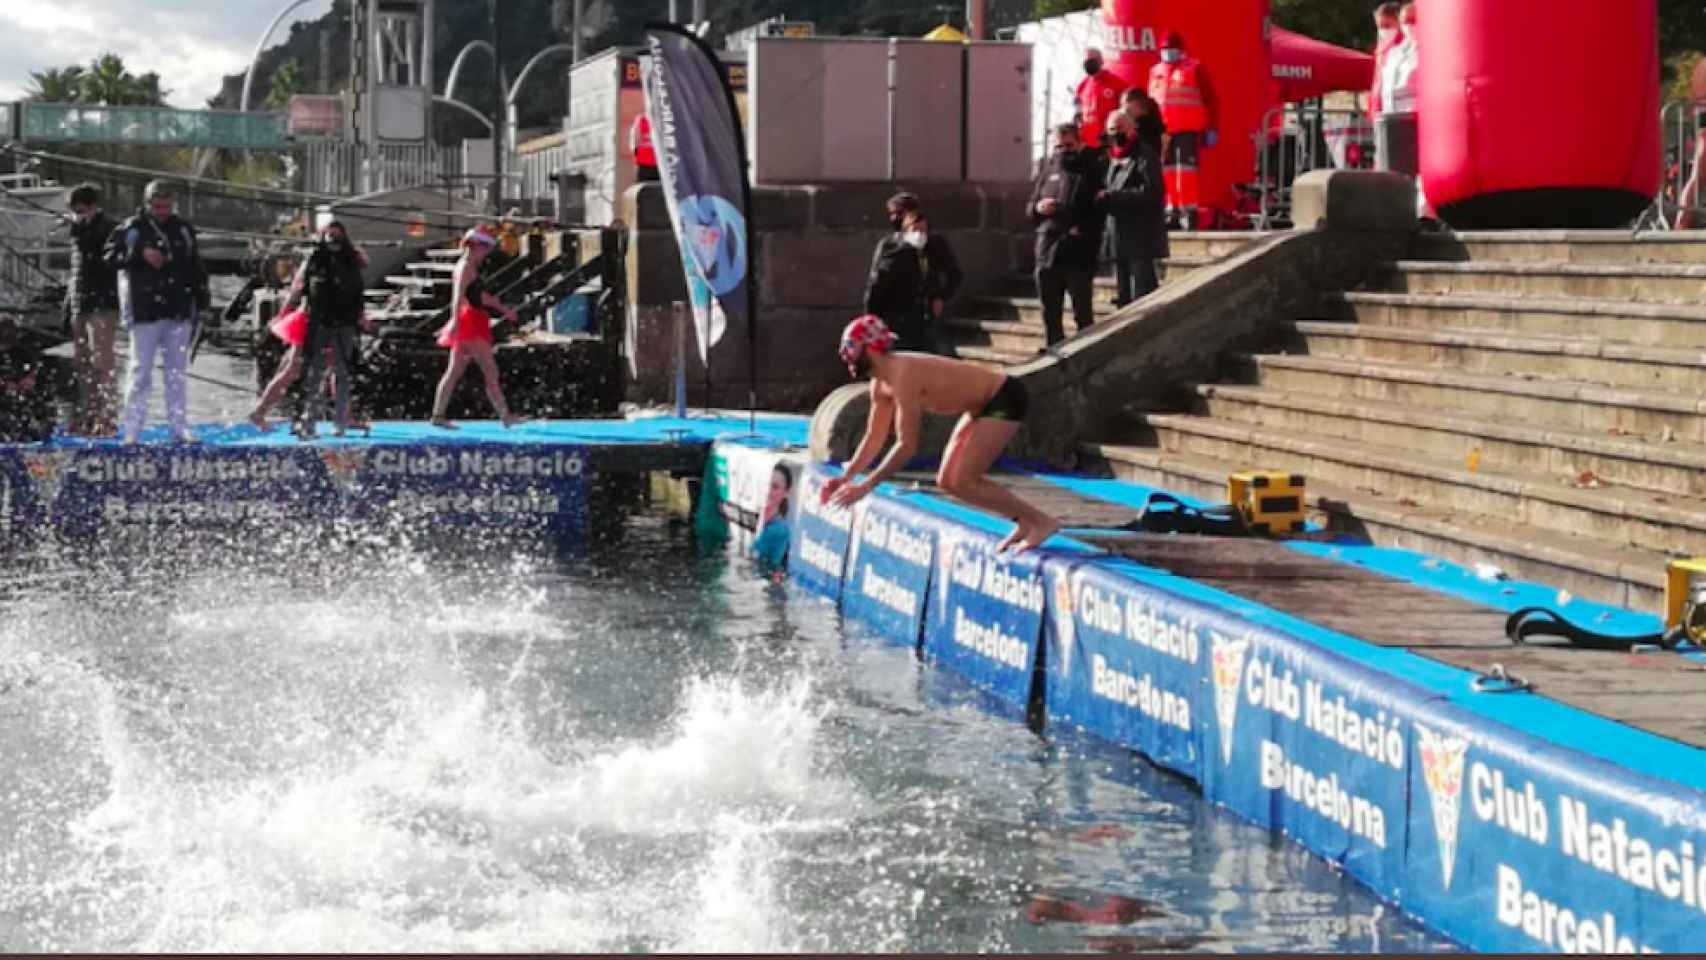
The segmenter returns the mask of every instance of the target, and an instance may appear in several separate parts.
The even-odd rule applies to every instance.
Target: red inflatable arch
[[[1202,150],[1200,183],[1203,207],[1224,211],[1236,208],[1234,185],[1248,183],[1255,179],[1256,150],[1255,137],[1265,113],[1274,103],[1268,28],[1269,0],[1103,0],[1104,52],[1122,79],[1146,88],[1151,67],[1157,62],[1160,43],[1168,30],[1177,30],[1184,35],[1188,52],[1203,62],[1219,102],[1219,146]]]
[[[1616,227],[1632,221],[1656,194],[1660,181],[1659,76],[1656,0],[1424,0],[1419,9],[1418,107],[1421,175],[1428,199],[1445,221],[1459,228]]]

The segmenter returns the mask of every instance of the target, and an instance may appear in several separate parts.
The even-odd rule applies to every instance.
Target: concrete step
[[[1706,403],[1693,393],[1646,391],[1561,380],[1534,380],[1323,357],[1264,355],[1242,358],[1261,386],[1277,391],[1389,403],[1459,415],[1522,422],[1533,426],[1591,433],[1611,433],[1706,444]]]
[[[447,277],[453,275],[456,269],[456,261],[429,261],[427,262],[409,262],[405,268],[416,274],[421,274],[431,277],[443,276]]]
[[[1434,462],[1402,447],[1352,441],[1193,415],[1149,414],[1144,420],[1155,432],[1158,447],[1170,453],[1184,453],[1290,471],[1352,489],[1376,491],[1423,506],[1503,518],[1537,528],[1581,536],[1622,547],[1690,554],[1706,543],[1706,500],[1612,486],[1584,488],[1549,477]]]
[[[1419,329],[1466,328],[1552,336],[1597,337],[1628,343],[1675,348],[1706,348],[1706,306],[1642,303],[1576,299],[1413,295],[1398,293],[1347,292],[1325,294],[1321,304],[1325,316],[1371,325]]]
[[[447,261],[453,263],[461,258],[462,252],[459,248],[438,248],[426,250],[423,255],[432,260],[443,262]]]
[[[1040,333],[1043,329],[1041,300],[1034,296],[985,296],[971,299],[966,305],[955,310],[959,316],[1034,326]],[[1110,304],[1097,302],[1095,306],[1095,315],[1098,320],[1111,316],[1115,311]],[[1064,322],[1069,331],[1073,326],[1071,301],[1068,297],[1063,306]]]
[[[1643,263],[1606,265],[1553,262],[1526,263],[1491,261],[1444,262],[1411,260],[1388,264],[1382,269],[1374,285],[1380,290],[1417,295],[1462,295],[1506,297],[1567,298],[1653,303],[1706,303],[1706,263],[1695,264]]]
[[[995,348],[988,346],[964,344],[955,344],[950,347],[952,355],[962,359],[973,361],[994,369],[999,369],[1026,362],[1035,358],[1036,350],[1015,350]]]
[[[409,275],[390,275],[385,277],[385,281],[395,287],[424,289],[422,290],[443,289],[448,290],[452,285],[453,281],[447,277],[442,278],[434,277],[421,277]]]
[[[1219,419],[1292,431],[1312,436],[1400,447],[1437,462],[1479,466],[1557,478],[1579,478],[1588,473],[1606,482],[1666,494],[1706,498],[1706,444],[1655,441],[1623,435],[1549,428],[1500,417],[1478,417],[1399,404],[1279,391],[1261,387],[1215,384],[1197,386],[1199,412]]]
[[[1301,322],[1292,325],[1284,342],[1288,350],[1307,354],[1386,363],[1420,365],[1466,372],[1538,379],[1564,379],[1597,384],[1655,390],[1695,390],[1706,378],[1706,350],[1643,346],[1591,338],[1516,334],[1503,331],[1480,331],[1467,328],[1429,330],[1335,322]]]
[[[1046,344],[1045,332],[1040,322],[1031,323],[951,317],[944,322],[943,336],[952,342],[962,346],[988,348],[1008,352],[1034,353]]]
[[[1429,234],[1419,234],[1413,242],[1411,255],[1414,259],[1595,264],[1680,263],[1706,264],[1706,230],[1650,233],[1635,237],[1627,230],[1584,231],[1514,230]]]
[[[1665,553],[1620,547],[1500,519],[1406,504],[1396,497],[1341,487],[1314,477],[1308,477],[1309,500],[1334,529],[1360,536],[1380,545],[1423,552],[1466,565],[1491,563],[1515,578],[1549,583],[1584,598],[1645,610],[1662,610]],[[1166,488],[1213,501],[1223,500],[1227,474],[1260,465],[1234,460],[1165,452],[1157,448],[1110,444],[1090,444],[1080,448],[1081,459],[1088,468],[1102,467],[1120,479]]]
[[[1169,235],[1169,246],[1172,257],[1179,260],[1204,259],[1210,260],[1222,258],[1237,253],[1254,241],[1262,239],[1265,235],[1257,232],[1241,231],[1172,231]]]

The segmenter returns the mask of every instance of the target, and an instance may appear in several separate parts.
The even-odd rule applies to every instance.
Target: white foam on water
[[[45,814],[56,822],[0,858],[0,946],[15,950],[202,951],[430,951],[791,950],[803,943],[773,864],[787,835],[841,829],[862,802],[818,757],[823,711],[807,678],[795,673],[763,686],[721,676],[688,680],[668,725],[630,740],[583,740],[571,713],[541,718],[539,703],[512,694],[529,681],[534,646],[592,643],[546,612],[541,592],[522,588],[487,597],[448,595],[442,583],[409,583],[390,581],[307,596],[269,585],[185,586],[178,600],[118,625],[45,604],[14,607],[0,628],[0,714],[29,722],[0,735],[0,761],[36,764],[40,775],[0,798],[0,822]]]

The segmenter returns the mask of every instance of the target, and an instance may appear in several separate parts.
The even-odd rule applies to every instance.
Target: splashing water
[[[830,608],[763,583],[729,558],[697,556],[660,525],[636,521],[620,554],[573,561],[444,557],[392,547],[187,565],[178,555],[164,571],[114,565],[35,577],[0,601],[0,768],[11,772],[0,798],[0,888],[0,948],[11,951],[752,951],[1054,949],[1182,944],[1264,949],[1434,945],[1319,864],[1207,809],[1187,790],[1114,752],[1043,745],[1021,727],[975,710],[967,692],[837,622]],[[1159,906],[1146,921],[1100,929],[1032,925],[1020,909],[1036,890],[1139,896]],[[1097,823],[1120,824],[1093,842],[1080,835]]]

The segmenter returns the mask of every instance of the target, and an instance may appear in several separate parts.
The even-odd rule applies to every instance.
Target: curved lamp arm
[[[244,113],[248,110],[255,70],[259,58],[275,30],[291,12],[315,0],[291,0],[271,22],[258,40],[248,68],[246,72],[240,100],[239,110]]]

